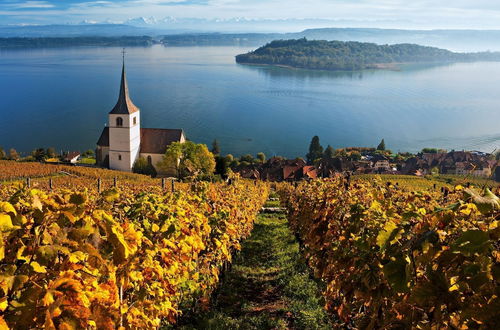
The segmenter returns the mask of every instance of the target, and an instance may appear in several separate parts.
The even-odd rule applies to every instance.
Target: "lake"
[[[190,140],[209,144],[217,138],[223,153],[240,154],[264,152],[269,156],[278,155],[293,157],[305,155],[312,136],[318,135],[323,146],[331,145],[336,148],[352,146],[376,146],[383,137],[388,148],[397,151],[418,151],[425,147],[492,151],[500,145],[500,63],[462,63],[440,66],[408,66],[399,71],[368,71],[349,73],[321,72],[280,68],[237,65],[234,56],[252,49],[233,47],[171,47],[156,46],[149,48],[128,48],[126,58],[127,73],[131,98],[141,110],[141,127],[183,128]],[[0,50],[0,146],[26,152],[39,147],[54,147],[58,150],[80,150],[93,149],[118,95],[121,64],[121,48],[56,48],[44,49]]]

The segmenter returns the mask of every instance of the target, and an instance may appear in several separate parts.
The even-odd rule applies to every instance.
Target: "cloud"
[[[208,18],[226,18],[243,17],[255,19],[317,18],[348,22],[364,22],[369,25],[371,21],[374,26],[408,28],[500,28],[500,1],[484,0],[376,0],[88,0],[55,0],[35,1],[5,0],[0,2],[0,9],[3,15],[31,17],[35,20],[40,20],[39,13],[43,10],[46,21],[79,21],[85,19],[97,21],[107,19],[124,21],[132,17],[143,16],[147,17],[154,16],[160,19],[166,16]]]
[[[20,9],[28,9],[47,8],[53,8],[56,6],[55,5],[47,1],[26,1],[12,2],[8,2],[1,5],[7,9],[17,10]]]

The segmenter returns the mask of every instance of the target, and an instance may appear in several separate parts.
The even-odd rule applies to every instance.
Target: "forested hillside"
[[[496,61],[500,60],[500,53],[487,52],[481,53],[456,53],[443,49],[412,44],[380,45],[372,43],[309,40],[304,38],[295,40],[280,40],[274,41],[252,52],[236,56],[237,63],[277,65],[300,68],[326,70],[357,70],[373,68],[378,68],[385,64],[408,63],[425,63],[475,61],[479,60]]]

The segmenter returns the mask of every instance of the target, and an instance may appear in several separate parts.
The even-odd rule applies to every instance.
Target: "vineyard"
[[[232,183],[177,183],[173,185],[141,175],[94,168],[0,161],[0,328],[93,329],[129,329],[179,326],[183,329],[208,328],[283,329],[320,329],[329,328],[389,329],[410,328],[433,329],[490,329],[500,320],[500,223],[499,186],[493,182],[460,177],[356,176],[349,180],[340,178],[290,184],[272,184],[278,194],[264,205],[272,209],[283,205],[289,214],[257,215],[269,194],[269,184],[235,179]]]
[[[448,194],[443,195],[436,191],[413,192],[376,180],[356,180],[351,186],[339,179],[301,184],[297,187],[280,185],[280,195],[288,210],[290,224],[302,243],[309,264],[315,275],[326,283],[325,297],[327,310],[334,316],[335,327],[347,326],[363,329],[396,329],[409,328],[432,329],[452,328],[457,329],[494,329],[500,318],[500,255],[499,198],[488,190],[482,195],[476,190],[457,186]]]
[[[164,189],[172,190],[171,182],[166,183],[162,190],[162,180],[153,178],[143,175],[97,168],[46,164],[34,162],[20,162],[0,160],[0,183],[3,187],[0,191],[0,197],[7,197],[20,186],[24,186],[29,178],[31,187],[45,191],[64,189],[86,189],[90,191],[98,191],[98,180],[102,190],[113,188],[115,184],[124,189],[133,191],[134,193],[147,192],[161,193]],[[175,183],[175,190],[186,190],[188,185],[180,183]]]
[[[36,328],[59,329],[94,328],[100,329],[131,328],[153,328],[174,324],[181,315],[206,308],[212,291],[216,288],[221,270],[232,258],[233,253],[240,248],[240,242],[249,235],[256,215],[267,196],[267,185],[236,181],[233,185],[200,183],[193,184],[190,188],[168,193],[140,192],[126,187],[112,188],[99,193],[94,190],[66,190],[62,188],[53,192],[24,188],[16,189],[11,185],[2,187],[3,200],[0,204],[0,225],[2,237],[0,251],[0,328]],[[146,186],[143,180],[138,184]]]

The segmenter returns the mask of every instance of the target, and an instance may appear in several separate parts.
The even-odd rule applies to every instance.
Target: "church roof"
[[[101,134],[97,143],[98,146],[107,147],[109,147],[109,127],[104,127],[104,128]]]
[[[165,153],[167,147],[173,142],[180,142],[183,133],[183,129],[167,129],[145,128],[141,128],[141,140],[140,153],[163,154]],[[97,143],[98,146],[105,147],[109,147],[109,127],[105,127],[102,132],[100,137]]]
[[[110,114],[131,114],[140,110],[133,104],[133,103],[129,96],[128,86],[126,77],[125,68],[125,64],[123,63],[122,69],[120,89],[118,100],[116,104],[112,110],[111,110]]]
[[[182,129],[165,129],[145,128],[141,128],[141,144],[140,151],[141,153],[164,154],[168,146],[173,142],[180,142],[183,133]]]

